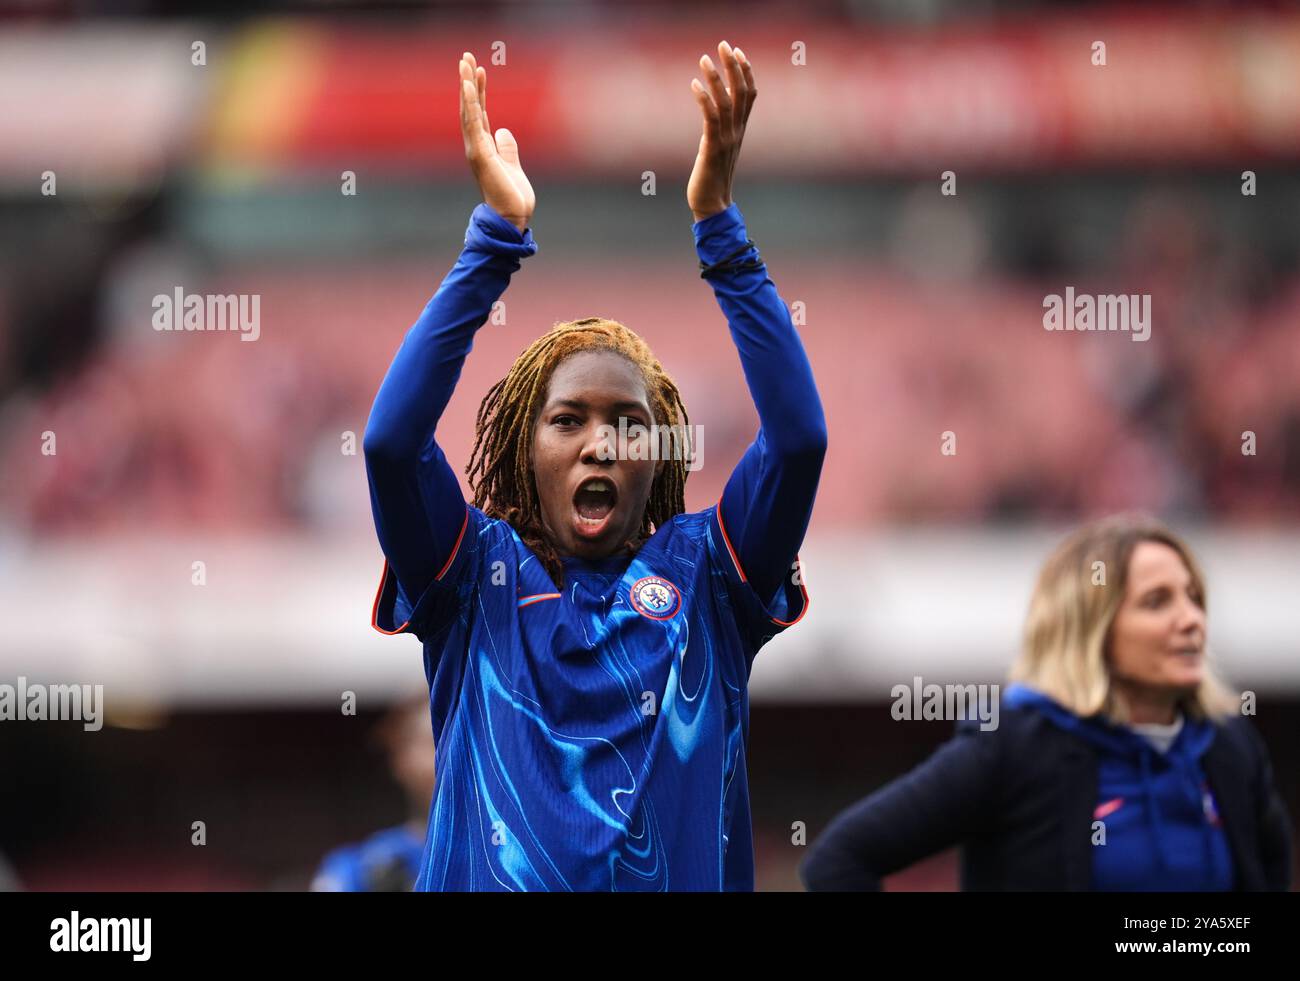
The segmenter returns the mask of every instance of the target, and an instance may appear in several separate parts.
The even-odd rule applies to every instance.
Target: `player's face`
[[[532,442],[533,466],[544,526],[560,554],[596,560],[613,554],[638,531],[660,462],[650,459],[648,429],[655,421],[649,407],[644,380],[639,369],[622,356],[607,350],[577,353],[560,362],[552,374],[545,403],[535,423]],[[625,419],[626,442],[618,439],[620,418]],[[638,442],[632,439],[638,425],[645,433]]]
[[[1163,692],[1194,690],[1203,677],[1205,657],[1206,616],[1192,576],[1177,551],[1166,544],[1148,541],[1137,544],[1130,559],[1126,594],[1112,626],[1110,642],[1111,671],[1121,686]]]

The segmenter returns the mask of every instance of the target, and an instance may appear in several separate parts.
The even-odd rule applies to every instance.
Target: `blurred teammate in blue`
[[[361,842],[339,848],[326,855],[311,884],[312,891],[373,892],[411,891],[415,882],[424,841],[424,825],[435,783],[435,749],[428,730],[427,697],[421,696],[398,703],[381,722],[376,732],[377,740],[385,749],[393,776],[405,792],[411,817],[401,825],[378,832]]]
[[[467,52],[460,63],[460,112],[466,154],[485,201],[473,211],[461,256],[396,353],[374,403],[364,441],[373,512],[386,562],[372,617],[377,630],[414,633],[422,642],[439,770],[417,890],[752,890],[754,869],[746,761],[749,672],[760,646],[804,615],[808,600],[796,558],[811,513],[827,441],[824,415],[802,343],[731,198],[732,176],[755,93],[752,65],[724,41],[718,48],[726,81],[707,55],[699,60],[705,83],[691,82],[704,128],[686,192],[701,269],[726,317],[761,425],[715,506],[685,514],[684,485],[696,445],[677,388],[641,338],[619,322],[593,317],[559,324],[529,345],[481,403],[467,476],[475,498],[468,504],[433,435],[475,336],[524,258],[537,251],[528,225],[536,202],[510,131],[488,127],[485,72]]]
[[[1034,587],[1021,651],[992,730],[970,718],[925,762],[841,813],[814,843],[800,871],[811,891],[874,891],[884,877],[952,845],[962,845],[962,889],[974,891],[1286,891],[1291,878],[1291,822],[1275,783],[1266,746],[1242,711],[1242,701],[1217,678],[1208,658],[1205,578],[1189,546],[1160,522],[1131,515],[1092,521],[1067,538],[1047,560]]]

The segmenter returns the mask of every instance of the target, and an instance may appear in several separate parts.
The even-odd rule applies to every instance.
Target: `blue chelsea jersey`
[[[763,603],[746,580],[716,508],[677,516],[656,531],[634,556],[594,562],[565,558],[565,586],[560,590],[510,525],[468,505],[456,549],[433,583],[412,604],[386,565],[373,612],[374,627],[388,633],[413,632],[422,640],[439,769],[416,890],[752,890],[754,865],[746,766],[749,673],[754,656],[765,642],[804,615],[808,598],[797,565],[768,603]]]

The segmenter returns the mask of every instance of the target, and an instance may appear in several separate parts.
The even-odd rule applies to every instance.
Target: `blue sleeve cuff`
[[[734,253],[747,243],[748,238],[743,216],[734,202],[723,211],[694,223],[693,228],[698,254],[703,262],[711,265]],[[734,258],[748,258],[748,254],[743,254]]]
[[[533,238],[531,228],[526,228],[522,235],[516,227],[485,203],[481,203],[473,210],[465,237],[465,247],[497,255],[519,258],[535,255],[538,247]]]

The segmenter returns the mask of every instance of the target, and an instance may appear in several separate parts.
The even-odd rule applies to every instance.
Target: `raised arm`
[[[731,198],[732,180],[747,120],[756,95],[752,66],[743,52],[722,41],[717,48],[730,82],[729,90],[708,55],[699,61],[709,87],[692,79],[692,88],[703,115],[703,133],[686,195],[695,220],[694,231],[704,277],[711,283],[729,326],[760,421],[760,430],[729,479],[720,502],[720,519],[744,574],[763,603],[770,601],[790,570],[807,528],[827,446],[826,421],[808,359],[787,310],[746,232],[742,216]]]
[[[456,476],[433,437],[437,422],[450,399],[475,332],[484,322],[524,257],[537,251],[528,227],[536,198],[519,164],[517,144],[508,130],[500,129],[494,142],[486,119],[486,73],[467,52],[460,62],[460,119],[467,157],[485,200],[473,213],[458,260],[403,341],[381,385],[368,420],[363,443],[374,518],[382,549],[409,603],[413,605],[450,556],[465,519],[465,505]]]

